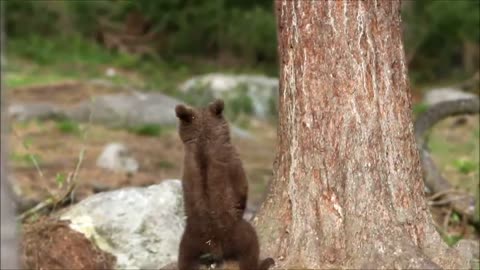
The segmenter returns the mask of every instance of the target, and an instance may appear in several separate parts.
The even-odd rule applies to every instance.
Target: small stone
[[[133,173],[137,172],[139,167],[138,163],[130,154],[126,146],[120,143],[111,143],[106,146],[101,154],[97,159],[96,164],[98,167],[110,170],[117,172],[122,172]]]

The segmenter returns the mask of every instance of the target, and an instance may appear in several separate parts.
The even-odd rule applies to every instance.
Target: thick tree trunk
[[[275,257],[277,268],[352,268],[407,267],[411,268],[466,267],[466,260],[444,244],[434,228],[423,193],[423,184],[418,152],[415,145],[404,53],[401,36],[400,1],[395,0],[361,1],[317,1],[290,0],[276,2],[280,55],[279,142],[270,193],[254,220],[261,242],[262,255]]]
[[[1,232],[0,250],[1,252],[0,269],[18,269],[17,252],[16,221],[14,215],[14,205],[8,187],[6,168],[6,135],[5,129],[6,125],[5,121],[6,111],[5,107],[6,107],[4,88],[3,74],[5,62],[4,47],[5,43],[4,24],[4,5],[3,0],[0,4],[0,75],[1,79],[0,84],[0,109],[1,113],[0,120],[0,138],[1,136],[0,145],[0,200]]]

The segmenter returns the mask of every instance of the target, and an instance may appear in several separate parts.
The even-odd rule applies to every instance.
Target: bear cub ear
[[[182,104],[180,104],[175,107],[176,116],[181,120],[187,122],[191,122],[193,119],[193,110],[189,108]]]
[[[224,101],[221,99],[216,99],[211,103],[209,104],[209,108],[212,113],[217,116],[220,116],[222,113],[224,109]]]

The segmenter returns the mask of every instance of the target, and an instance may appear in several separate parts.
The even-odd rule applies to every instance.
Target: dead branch
[[[23,213],[17,217],[17,220],[22,221],[29,217],[33,215],[42,212],[40,211],[51,209],[58,205],[62,204],[70,195],[74,189],[75,187],[75,182],[71,181],[71,185],[70,183],[65,191],[53,196],[51,196],[41,202]]]
[[[456,212],[463,214],[469,219],[473,221],[475,198],[471,195],[467,195],[463,197],[455,197],[451,184],[443,177],[431,158],[428,150],[426,134],[435,124],[448,117],[469,114],[478,114],[480,110],[480,102],[478,98],[467,99],[442,102],[432,106],[425,112],[418,117],[415,122],[415,135],[418,148],[420,152],[420,156],[422,164],[425,184],[433,193],[442,194],[437,196],[445,198],[441,201],[433,203],[430,205],[450,204]]]
[[[58,205],[60,205],[69,200],[74,201],[73,194],[77,184],[77,180],[78,174],[84,159],[86,149],[86,145],[85,143],[87,136],[86,136],[92,121],[93,111],[94,110],[90,109],[88,123],[83,133],[82,138],[82,148],[79,154],[78,159],[74,171],[69,173],[66,182],[68,187],[64,191],[50,196],[44,200],[28,210],[23,213],[16,218],[21,221],[22,221],[31,216],[44,210],[49,209],[54,209]]]

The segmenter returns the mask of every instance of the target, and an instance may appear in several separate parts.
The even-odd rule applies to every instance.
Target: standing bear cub
[[[230,140],[230,134],[228,124],[223,115],[224,105],[223,100],[215,100],[204,108],[193,108],[178,104],[175,109],[176,115],[180,120],[179,135],[184,145],[184,163],[182,183],[185,203],[186,221],[186,227],[180,243],[178,266],[179,270],[191,270],[198,269],[202,257],[209,256],[216,261],[231,260],[239,261],[240,270],[262,270],[267,269],[274,263],[272,258],[268,258],[259,263],[259,246],[256,233],[252,225],[242,218],[246,205],[248,186],[246,176],[240,158]]]

